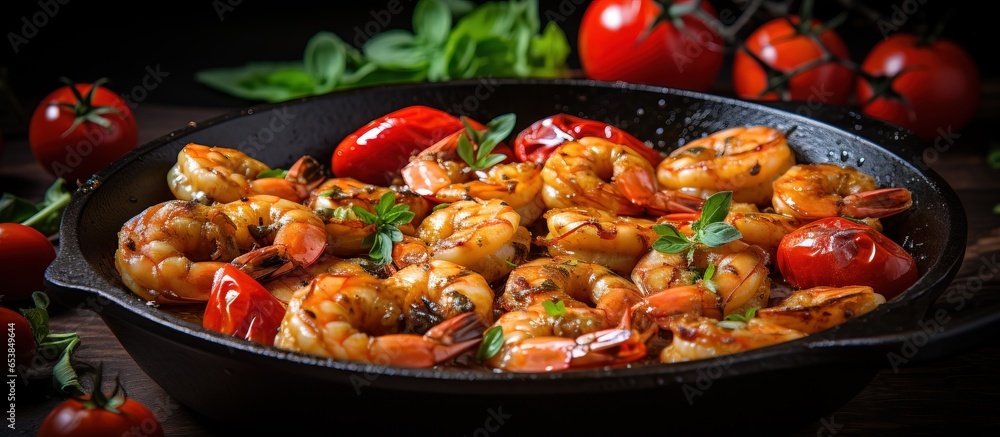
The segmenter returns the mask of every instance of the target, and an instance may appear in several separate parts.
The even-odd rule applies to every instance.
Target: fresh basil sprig
[[[461,119],[465,127],[464,133],[458,137],[457,153],[471,168],[476,170],[489,168],[503,161],[508,157],[504,154],[491,154],[496,145],[507,137],[513,130],[516,118],[513,112],[499,116],[488,122],[484,131],[477,130],[470,125],[467,118],[463,116]]]
[[[724,222],[732,203],[732,191],[724,191],[712,195],[706,200],[699,218],[690,225],[695,234],[690,238],[683,234],[671,225],[667,224],[654,225],[652,229],[660,236],[652,245],[652,249],[665,253],[679,253],[687,250],[689,260],[693,258],[695,245],[699,244],[709,247],[718,247],[742,238],[740,231],[731,225]]]
[[[59,178],[46,190],[42,202],[35,204],[27,200],[6,192],[0,198],[0,223],[19,223],[34,228],[46,236],[58,234],[63,212],[72,197],[72,192],[66,185],[65,180]]]
[[[370,248],[369,255],[372,260],[380,264],[387,264],[391,262],[392,243],[402,241],[403,233],[396,227],[410,222],[416,215],[409,210],[409,206],[404,204],[395,204],[395,195],[391,192],[385,192],[374,209],[374,214],[358,206],[353,206],[352,210],[357,217],[367,224],[375,224],[374,232],[362,239],[362,248]]]
[[[503,345],[504,337],[503,328],[500,326],[493,326],[485,332],[482,343],[477,351],[476,356],[477,360],[484,361],[496,355]]]
[[[570,47],[566,34],[551,20],[542,28],[537,0],[492,1],[477,5],[466,0],[419,0],[414,8],[411,31],[403,29],[387,29],[364,41],[356,38],[351,45],[336,34],[326,31],[318,32],[308,41],[301,61],[285,62],[253,62],[240,67],[206,69],[196,73],[195,80],[207,86],[244,99],[274,102],[350,88],[395,83],[495,77],[568,77]]]

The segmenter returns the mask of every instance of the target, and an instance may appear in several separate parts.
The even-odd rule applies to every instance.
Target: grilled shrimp
[[[353,212],[352,207],[356,206],[373,213],[382,195],[389,192],[394,193],[397,203],[408,205],[415,217],[408,223],[397,227],[405,235],[415,235],[417,226],[430,211],[430,204],[425,198],[408,191],[398,191],[361,182],[351,178],[332,178],[326,180],[311,193],[305,203],[310,208],[323,217],[328,239],[327,251],[337,256],[348,257],[363,253],[362,240],[375,231],[375,225],[364,222]]]
[[[418,194],[423,195],[439,203],[448,203],[463,200],[482,200],[499,199],[513,207],[522,218],[522,223],[529,224],[535,221],[541,214],[545,207],[541,197],[542,183],[539,166],[532,162],[500,163],[485,169],[472,169],[457,153],[457,137],[465,131],[459,131],[425,149],[408,163],[402,170],[402,177],[408,187]]]
[[[307,155],[301,158],[289,169],[285,178],[257,178],[260,173],[271,170],[269,166],[236,149],[207,146],[189,142],[178,154],[178,161],[168,172],[167,179],[169,187],[176,198],[182,200],[193,200],[206,204],[231,202],[256,194],[267,194],[298,202],[305,200],[311,191],[325,179],[321,165],[313,158]]]
[[[548,253],[552,256],[570,256],[583,261],[600,264],[610,268],[620,275],[627,276],[642,256],[649,250],[651,245],[659,236],[651,228],[655,224],[652,220],[626,216],[618,216],[608,211],[587,207],[552,208],[544,213],[549,233],[546,238],[536,238],[535,243],[548,247]]]
[[[474,312],[486,325],[494,321],[493,311],[494,293],[484,277],[463,266],[448,261],[432,260],[426,263],[410,265],[393,274],[384,281],[381,292],[401,297],[400,303],[403,309],[408,331],[422,333],[432,326],[465,312]]]
[[[579,368],[626,364],[644,358],[647,353],[645,341],[650,335],[624,326],[608,327],[605,313],[589,308],[567,307],[561,315],[550,315],[542,305],[533,305],[520,310],[508,312],[501,316],[494,325],[501,328],[503,333],[503,343],[498,353],[486,361],[487,366],[511,372],[548,372]]]
[[[774,191],[772,199],[774,210],[806,222],[828,217],[847,216],[858,218],[882,218],[902,212],[910,208],[912,201],[910,191],[904,188],[888,188],[878,189],[874,178],[851,167],[842,167],[831,164],[803,164],[792,167],[773,183]]]
[[[527,256],[530,245],[530,234],[524,226],[520,226],[520,216],[508,205],[497,198],[488,201],[468,200],[454,202],[429,214],[417,229],[417,236],[426,242],[432,259],[449,261],[466,267],[482,275],[491,282],[504,277]]]
[[[747,322],[721,321],[706,317],[685,316],[672,319],[668,329],[673,333],[671,343],[660,352],[660,362],[671,363],[717,357],[773,345],[805,337],[805,333],[758,318],[752,318]]]
[[[663,187],[707,198],[712,194],[722,191],[733,191],[733,200],[765,206],[770,204],[772,193],[772,182],[795,164],[795,156],[783,133],[775,129],[762,126],[728,128],[695,140],[671,152],[657,167],[657,179]]]
[[[315,262],[324,252],[327,244],[322,219],[305,205],[271,195],[258,195],[217,206],[236,226],[235,238],[239,246],[250,248],[250,252],[240,256],[236,261],[253,267],[245,267],[244,270],[252,270],[252,274],[259,279],[266,280],[271,277],[283,274],[297,267],[307,266]]]
[[[757,317],[775,324],[800,331],[809,334],[821,331],[843,323],[852,318],[866,314],[885,302],[885,298],[867,286],[852,286],[848,287],[818,287],[796,291],[776,305],[758,310]]]
[[[321,274],[293,295],[274,342],[277,348],[339,359],[408,367],[430,367],[454,357],[479,343],[485,326],[476,313],[465,313],[441,322],[423,334],[401,333],[400,321],[404,316],[403,296],[383,290],[379,279],[361,272],[338,274]]]
[[[127,287],[146,300],[161,303],[185,303],[207,301],[215,273],[223,264],[228,263],[241,254],[236,238],[236,225],[220,209],[189,201],[175,200],[151,206],[125,223],[118,235],[118,246],[115,256],[115,267]]]
[[[541,173],[544,183],[542,194],[545,205],[550,208],[559,208],[581,206],[606,210],[618,215],[665,214],[671,212],[693,212],[699,210],[704,202],[701,198],[667,190],[661,190],[657,182],[654,168],[647,159],[627,146],[615,144],[601,138],[586,137],[579,140],[563,143],[547,159]]]
[[[500,306],[507,311],[521,310],[546,301],[562,301],[567,308],[593,308],[606,315],[606,327],[613,326],[620,322],[630,308],[641,301],[643,297],[639,290],[632,282],[600,264],[585,262],[566,256],[535,259],[519,266],[510,273],[500,300]]]

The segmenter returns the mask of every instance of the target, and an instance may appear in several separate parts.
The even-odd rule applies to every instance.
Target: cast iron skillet
[[[721,97],[656,87],[575,80],[486,80],[404,85],[353,90],[278,104],[257,106],[185,127],[142,146],[100,172],[75,195],[64,215],[59,256],[46,272],[47,287],[55,299],[69,306],[84,306],[98,313],[145,372],[180,402],[220,426],[248,426],[256,430],[270,423],[286,430],[298,425],[336,432],[345,430],[382,431],[428,430],[463,434],[539,431],[543,425],[562,431],[583,431],[635,429],[722,431],[725,423],[774,427],[802,425],[828,414],[860,391],[914,331],[929,304],[943,291],[958,270],[965,250],[967,223],[959,198],[939,176],[911,157],[920,156],[924,145],[907,131],[845,111],[792,104],[780,109]],[[670,365],[641,365],[628,368],[580,370],[549,374],[517,374],[462,370],[407,369],[331,360],[266,347],[211,332],[146,304],[121,285],[112,260],[120,225],[149,206],[171,198],[164,177],[187,142],[238,148],[273,166],[286,166],[306,153],[328,163],[334,146],[346,135],[378,116],[411,104],[422,104],[483,120],[511,111],[517,115],[516,132],[534,121],[559,112],[608,121],[667,151],[681,142],[736,125],[767,125],[787,132],[799,162],[828,162],[853,165],[874,176],[882,186],[905,186],[913,192],[913,209],[887,222],[892,237],[912,253],[923,275],[907,292],[873,312],[838,327],[796,341],[716,359]],[[942,341],[958,338],[964,331],[957,323],[927,346],[942,355],[952,352]]]

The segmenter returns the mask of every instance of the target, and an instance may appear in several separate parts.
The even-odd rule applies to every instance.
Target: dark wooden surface
[[[863,435],[878,434],[937,435],[965,431],[977,434],[991,432],[1000,422],[997,411],[1000,406],[1000,343],[998,326],[977,334],[974,344],[943,358],[928,362],[903,364],[894,369],[888,358],[884,368],[864,390],[832,414],[796,431],[791,435]],[[971,303],[960,311],[942,302],[953,319],[946,328],[959,327],[963,317],[979,306],[997,302],[1000,280],[983,274],[982,265],[989,267],[1000,253],[1000,217],[991,211],[1000,201],[1000,171],[989,167],[986,160],[989,143],[995,139],[994,128],[1000,120],[1000,88],[987,85],[978,117],[963,131],[957,142],[938,154],[938,158],[929,165],[947,180],[960,195],[969,217],[969,244],[965,263],[953,286],[976,283],[979,277],[984,285],[967,300]],[[211,435],[197,414],[174,400],[140,369],[97,315],[89,311],[60,312],[52,317],[53,332],[79,332],[82,342],[75,355],[78,362],[103,362],[107,373],[119,376],[130,396],[148,406],[161,422],[168,436]],[[0,173],[2,190],[37,200],[52,181],[33,160],[24,138],[6,138]],[[171,132],[189,122],[208,119],[231,109],[160,106],[148,104],[136,108],[141,143]],[[16,435],[33,435],[46,414],[62,399],[39,387],[28,387],[29,393],[19,392],[16,408]],[[754,424],[705,424],[709,428],[728,434],[768,429],[768,421],[782,421],[782,411],[777,411]],[[630,420],[640,429],[658,418],[606,418],[600,420],[623,420],[623,430],[628,429]],[[570,412],[562,419],[585,420],[599,414],[600,406],[596,404],[594,413]],[[670,433],[670,422],[661,422],[655,426],[664,434]],[[733,408],[739,408],[740,402],[752,402],[753,394],[748,392],[746,399],[734,400]],[[5,420],[0,435],[9,435]],[[720,411],[720,421],[726,413]]]

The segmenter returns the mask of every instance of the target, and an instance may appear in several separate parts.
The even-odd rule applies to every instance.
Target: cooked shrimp
[[[361,182],[351,178],[332,178],[326,180],[311,193],[305,204],[323,217],[328,239],[327,251],[337,256],[348,257],[363,253],[362,240],[375,231],[375,225],[364,222],[353,211],[352,207],[357,206],[369,212],[373,212],[381,197],[388,192],[394,193],[397,203],[407,205],[414,214],[414,218],[408,223],[397,227],[405,235],[415,235],[416,227],[430,211],[430,203],[421,196],[409,191],[398,191]]]
[[[508,311],[520,310],[547,301],[562,301],[567,308],[593,308],[604,314],[607,320],[605,327],[613,326],[619,323],[631,307],[641,301],[643,297],[639,290],[632,282],[600,264],[581,261],[567,256],[555,256],[535,259],[519,266],[510,273],[499,306]]]
[[[295,292],[280,326],[274,344],[278,348],[338,359],[410,367],[430,367],[454,357],[479,343],[485,326],[476,313],[465,313],[438,324],[422,335],[400,333],[404,309],[400,296],[382,291],[378,278],[358,272],[346,274],[322,274],[311,281],[309,285]]]
[[[885,302],[885,298],[868,286],[852,286],[848,287],[819,287],[796,291],[777,305],[757,310],[757,317],[775,324],[800,331],[809,334],[821,331],[841,324],[852,318],[866,314]]]
[[[115,266],[125,285],[142,298],[160,303],[186,303],[207,301],[216,271],[241,254],[236,238],[236,225],[220,209],[189,201],[175,200],[153,205],[127,221],[118,234],[118,246],[115,256]]]
[[[255,277],[264,279],[283,274],[297,267],[308,266],[314,262],[323,254],[327,244],[327,238],[322,219],[305,205],[271,195],[258,195],[217,206],[219,210],[232,220],[235,225],[235,236],[238,246],[252,250],[233,261],[247,265],[243,270],[250,270]]]
[[[718,305],[723,311],[723,315],[737,313],[741,314],[751,308],[760,308],[766,304],[769,296],[771,282],[767,265],[769,261],[768,255],[760,246],[750,245],[738,240],[716,248],[697,246],[693,256],[690,260],[683,254],[670,254],[652,250],[639,260],[631,276],[634,282],[648,295],[678,286],[693,285],[703,280],[701,274],[712,264],[714,272],[710,279],[710,285],[705,285],[717,293]]]
[[[260,173],[271,170],[269,166],[236,149],[207,146],[189,142],[178,154],[178,161],[168,172],[167,179],[169,188],[177,199],[186,200],[194,200],[206,204],[231,202],[255,194],[265,194],[274,195],[297,202],[303,201],[316,186],[322,182],[324,178],[321,165],[312,157],[306,156],[299,159],[289,170],[285,178],[257,178]]]
[[[671,343],[661,351],[660,362],[671,363],[717,357],[773,345],[805,337],[804,333],[757,318],[752,318],[747,322],[719,321],[713,318],[688,316],[673,318],[669,327],[673,335]]]
[[[583,261],[596,263],[609,267],[620,275],[627,276],[642,256],[649,250],[652,243],[659,237],[651,227],[656,223],[647,219],[625,216],[618,216],[610,212],[590,207],[552,208],[544,213],[549,233],[545,238],[538,238],[534,242],[548,248],[548,253],[553,256],[570,256]]]
[[[795,164],[795,155],[787,143],[785,135],[776,129],[762,126],[728,128],[695,140],[671,152],[657,167],[657,180],[663,187],[706,198],[710,195],[722,191],[733,191],[733,201],[752,203],[762,206],[769,205],[772,194],[772,182]]]
[[[605,328],[607,320],[604,314],[589,308],[566,307],[564,314],[552,316],[540,305],[533,305],[524,309],[506,313],[498,319],[494,326],[499,326],[503,333],[503,343],[498,353],[487,360],[486,364],[494,368],[512,372],[547,372],[588,367],[622,365],[644,358],[647,352],[645,341],[648,335],[633,329],[622,327]]]
[[[849,216],[857,218],[882,218],[905,211],[912,205],[911,193],[906,188],[888,188],[878,189],[874,178],[851,167],[843,167],[831,164],[803,164],[792,167],[774,182],[773,205],[775,211],[807,222],[822,218],[838,216]]]
[[[465,267],[448,261],[432,260],[426,263],[411,265],[398,271],[385,280],[381,289],[383,293],[400,296],[408,331],[419,333],[436,324],[465,312],[475,312],[486,325],[494,321],[493,310],[494,292],[483,276]]]
[[[760,212],[755,205],[746,203],[734,203],[723,221],[734,226],[742,235],[740,240],[748,244],[756,245],[766,250],[773,260],[782,238],[802,225],[801,221],[793,217],[782,214],[764,212]],[[698,219],[699,213],[676,213],[663,216],[657,219],[657,224],[669,224],[682,233],[689,236],[693,235],[694,231],[690,228],[691,223]]]
[[[699,210],[703,203],[703,199],[673,191],[661,190],[657,183],[655,171],[651,163],[628,146],[619,145],[597,137],[586,137],[579,140],[563,143],[547,159],[541,173],[544,183],[542,194],[545,205],[550,208],[559,208],[581,206],[606,210],[618,215],[640,215],[645,213],[662,214],[673,212],[691,212]]]
[[[445,260],[467,267],[483,276],[490,282],[501,278],[506,275],[527,256],[530,245],[530,233],[520,223],[520,216],[508,205],[497,198],[488,201],[470,200],[454,202],[429,214],[417,228],[417,236],[428,244],[431,259]]]
[[[722,314],[718,295],[700,283],[695,285],[686,285],[667,288],[649,295],[644,298],[642,303],[633,308],[639,314],[650,318],[659,325],[669,329],[669,323],[672,318],[678,316],[691,316],[704,317],[721,320]]]
[[[411,160],[401,171],[402,178],[410,189],[439,203],[448,203],[463,200],[483,200],[498,199],[507,203],[521,215],[523,224],[530,224],[540,216],[545,207],[541,197],[542,183],[539,166],[532,162],[501,163],[485,169],[474,169],[468,166],[457,153],[457,136],[464,132],[460,131],[425,149]]]

